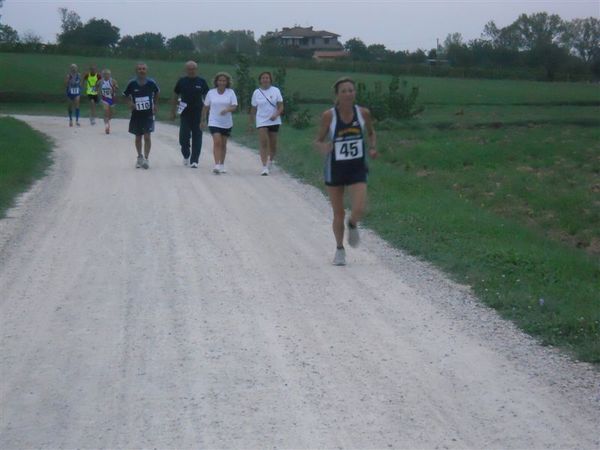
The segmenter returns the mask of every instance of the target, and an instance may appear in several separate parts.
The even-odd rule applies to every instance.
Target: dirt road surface
[[[348,249],[348,267],[331,266],[334,250],[328,203],[318,190],[301,184],[280,171],[269,177],[259,177],[258,157],[248,149],[231,144],[226,176],[211,175],[211,137],[206,136],[199,170],[182,167],[175,126],[159,123],[153,138],[150,170],[134,169],[135,154],[126,121],[115,121],[112,135],[104,135],[102,125],[68,129],[65,118],[20,117],[55,141],[54,166],[0,223],[0,449],[51,448],[357,448],[598,448],[600,444],[600,373],[588,365],[571,361],[554,349],[542,347],[473,299],[467,287],[453,283],[428,265],[392,249],[373,234],[365,231],[360,249]]]

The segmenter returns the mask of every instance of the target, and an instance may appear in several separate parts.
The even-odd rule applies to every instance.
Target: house
[[[283,47],[289,47],[300,50],[312,51],[319,50],[339,51],[343,50],[343,46],[338,39],[341,35],[327,31],[314,31],[312,26],[304,28],[296,26],[291,28],[285,27],[280,31],[268,32],[265,37],[269,40]]]

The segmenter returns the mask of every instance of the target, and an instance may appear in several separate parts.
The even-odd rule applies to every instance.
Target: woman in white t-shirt
[[[254,119],[256,128],[259,130],[260,152],[261,160],[263,167],[261,175],[265,176],[268,175],[277,151],[277,135],[281,121],[281,116],[283,113],[283,99],[280,90],[276,87],[272,86],[272,76],[270,72],[264,72],[259,75],[258,79],[260,87],[253,92],[251,102],[250,126],[252,130],[252,120]]]
[[[213,82],[214,88],[209,91],[205,98],[201,118],[202,127],[206,128],[206,118],[208,112],[208,127],[213,139],[213,149],[215,164],[213,171],[214,174],[222,174],[227,172],[224,165],[227,149],[227,141],[233,126],[232,112],[236,111],[238,103],[235,93],[231,88],[232,82],[231,76],[228,73],[220,72],[215,75]]]

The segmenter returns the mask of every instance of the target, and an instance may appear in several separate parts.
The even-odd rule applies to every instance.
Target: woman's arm
[[[331,152],[332,148],[332,143],[327,141],[326,140],[329,130],[333,116],[330,110],[326,110],[321,116],[320,124],[319,129],[316,140],[314,142],[315,146],[320,153],[325,154]]]
[[[283,102],[277,102],[276,107],[277,105],[277,111],[272,115],[270,119],[272,120],[276,120],[275,119],[283,114],[284,108]]]
[[[370,111],[366,108],[361,108],[361,112],[365,121],[365,126],[366,126],[369,144],[369,153],[370,157],[374,159],[377,158],[378,154],[376,147],[376,134],[373,125],[372,117]]]
[[[210,108],[210,106],[204,105],[201,112],[201,117],[200,124],[201,128],[205,128],[207,123],[207,119]]]

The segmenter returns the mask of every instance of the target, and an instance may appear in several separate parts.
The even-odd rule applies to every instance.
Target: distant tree
[[[69,10],[66,8],[59,8],[58,10],[61,20],[61,28],[62,32],[57,35],[57,40],[59,44],[63,44],[67,43],[67,39],[72,38],[75,31],[83,26],[83,24],[80,17],[75,11]]]
[[[358,38],[353,38],[345,42],[344,47],[346,51],[350,53],[351,58],[354,60],[361,60],[365,61],[370,59],[370,54],[368,48],[362,40]]]
[[[461,34],[462,33],[451,33],[453,34],[448,34],[444,42],[443,46],[445,51],[447,52],[448,48],[453,45],[455,46],[459,46],[463,45],[463,38]]]
[[[17,31],[8,25],[0,24],[0,43],[7,44],[14,44],[19,42],[19,36]]]
[[[118,48],[121,49],[134,49],[135,47],[135,42],[132,36],[130,35],[124,35],[118,43]]]
[[[247,30],[232,30],[227,33],[225,38],[221,45],[224,52],[227,53],[241,53],[251,55],[256,55],[258,47],[258,45],[254,38],[254,34],[253,31]]]
[[[133,36],[133,48],[140,50],[161,50],[165,49],[165,37],[160,33],[145,32],[141,34]]]
[[[540,12],[529,15],[521,14],[517,20],[512,24],[516,27],[520,39],[520,43],[523,49],[532,50],[538,47],[545,47],[551,44],[558,42],[565,29],[562,19],[557,15],[549,15],[545,12]]]
[[[20,37],[20,41],[25,44],[40,44],[42,40],[41,36],[40,36],[33,31],[31,30],[26,30]]]
[[[436,49],[432,49],[428,52],[427,57],[427,58],[432,59],[436,59],[437,57],[437,51]]]
[[[84,26],[77,30],[80,38],[80,45],[96,47],[115,47],[119,40],[120,36],[120,31],[118,27],[112,25],[108,20],[92,18]]]
[[[563,36],[562,41],[568,49],[573,49],[578,56],[582,58],[585,62],[589,63],[593,60],[594,53],[600,46],[600,20],[594,17],[590,17],[585,19],[575,19],[564,24],[565,28],[565,32]]]
[[[189,36],[179,35],[169,39],[166,44],[167,48],[172,51],[193,51],[195,47],[193,42]]]
[[[380,61],[385,61],[389,59],[393,53],[389,50],[382,44],[372,44],[367,47],[367,51],[371,60]]]
[[[482,34],[483,39],[487,38],[495,48],[503,48],[517,51],[522,47],[522,42],[517,28],[514,23],[501,29],[497,27],[493,20],[484,25],[484,30]]]
[[[216,31],[198,31],[189,35],[195,47],[198,52],[211,54],[218,50],[222,48],[223,43],[227,37],[227,33],[221,30]]]
[[[422,49],[417,49],[416,51],[408,54],[407,58],[410,63],[415,64],[425,63],[427,59],[427,55],[425,53]]]

